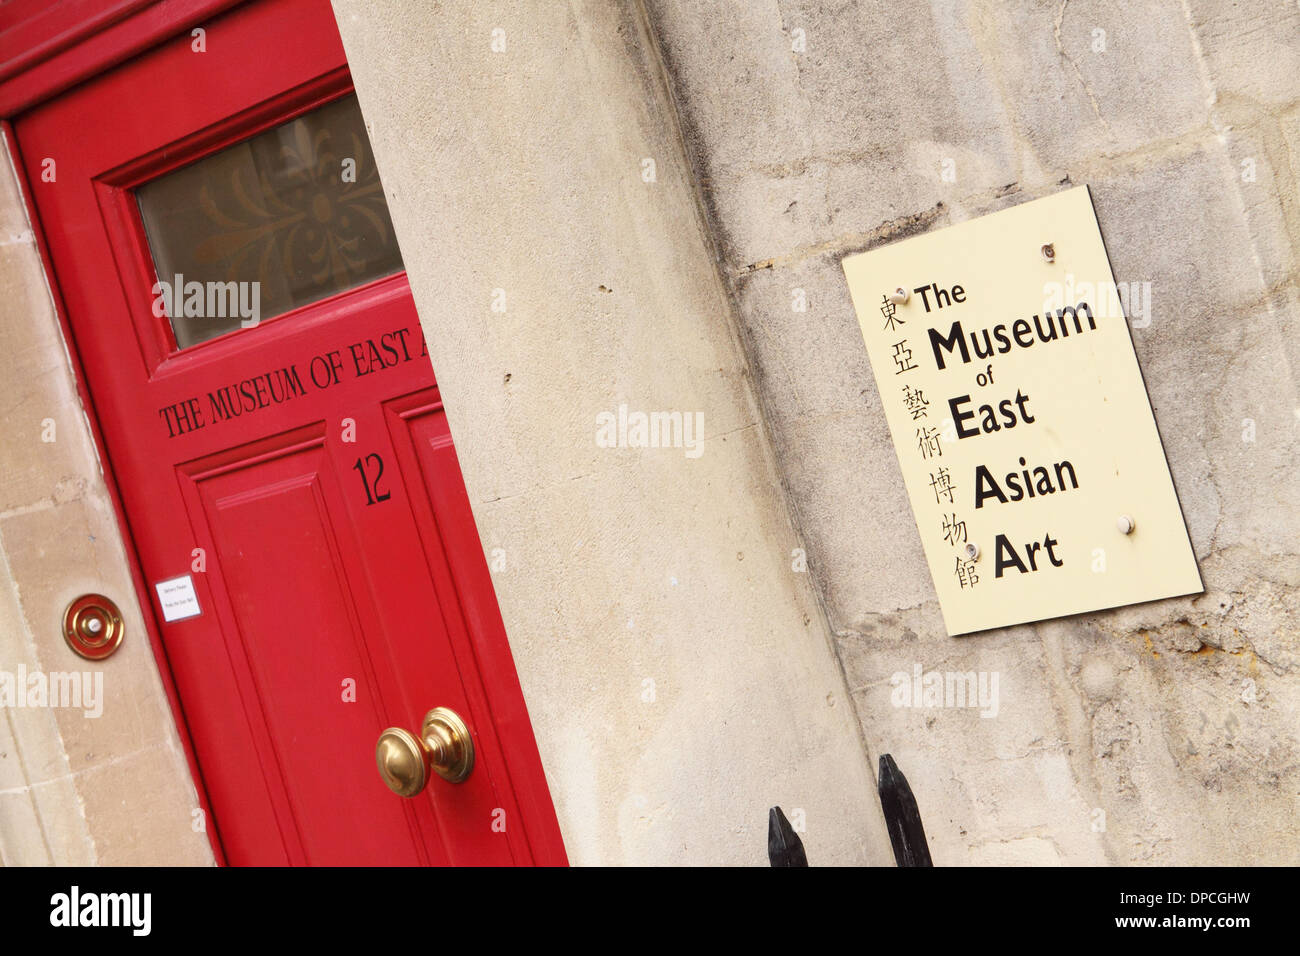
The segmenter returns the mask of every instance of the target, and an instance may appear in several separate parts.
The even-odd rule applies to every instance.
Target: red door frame
[[[49,7],[48,0],[13,0],[0,9],[0,130],[13,156],[15,173],[51,293],[57,317],[125,549],[131,579],[201,808],[212,819],[207,792],[156,617],[103,433],[55,274],[11,122],[21,113],[163,41],[200,26],[246,0],[64,0]],[[475,643],[476,665],[483,681],[506,694],[492,693],[500,725],[534,737],[498,607],[493,600],[491,608],[467,609],[485,637]],[[549,826],[538,827],[533,848],[534,859],[541,864],[567,865],[567,857],[539,762],[542,794],[518,792],[516,798],[536,812],[539,798],[545,801]],[[216,826],[206,830],[217,863],[227,863]],[[540,761],[534,745],[530,747],[532,761]],[[502,740],[503,749],[517,750]]]

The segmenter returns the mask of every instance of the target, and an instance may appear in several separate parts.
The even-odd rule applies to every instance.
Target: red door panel
[[[383,719],[376,707],[375,682],[369,677],[362,623],[353,602],[342,553],[352,542],[343,541],[330,516],[340,512],[337,495],[328,494],[329,476],[321,473],[323,451],[319,446],[205,480],[200,491],[216,542],[215,559],[233,604],[235,630],[252,670],[254,686],[246,696],[260,700],[277,761],[271,769],[282,777],[294,815],[294,833],[281,836],[301,844],[307,863],[322,864],[420,862],[410,850],[410,822],[396,801],[373,801],[373,727]],[[346,839],[309,821],[336,819],[341,830],[364,814],[368,825]],[[355,675],[359,689],[357,704],[342,703],[340,674]],[[285,582],[313,599],[306,601],[285,601]]]
[[[182,730],[188,730],[219,853],[234,864],[563,864],[563,846],[405,274],[370,280],[256,324],[181,350],[167,317],[154,310],[156,271],[135,193],[140,186],[349,94],[352,88],[329,6],[324,0],[262,0],[206,23],[206,51],[193,50],[189,31],[19,117],[14,130],[56,277],[143,579],[161,664],[176,683]],[[434,777],[422,794],[406,800],[386,790],[375,768],[374,746],[384,726],[417,730],[427,709],[453,708],[470,726],[477,757],[472,775],[459,785]],[[151,584],[189,575],[201,613],[168,622]],[[321,193],[304,214],[325,222],[338,213]]]

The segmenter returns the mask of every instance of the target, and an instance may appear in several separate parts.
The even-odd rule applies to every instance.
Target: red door
[[[231,864],[557,864],[566,859],[436,385],[327,0],[267,0],[238,8],[32,110],[15,123],[16,138],[138,560],[161,666],[171,675],[207,802],[216,849]],[[389,791],[376,769],[376,741],[388,725],[420,733],[422,716],[433,707],[450,708],[468,725],[475,757],[468,779],[454,784],[436,776],[409,800]]]

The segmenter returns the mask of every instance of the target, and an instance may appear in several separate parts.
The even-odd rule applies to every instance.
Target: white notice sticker
[[[188,574],[179,577],[155,583],[155,587],[162,609],[165,623],[199,616],[201,612],[192,579]]]

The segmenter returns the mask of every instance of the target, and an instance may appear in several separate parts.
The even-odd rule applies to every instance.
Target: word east
[[[963,439],[1000,431],[1004,427],[1008,429],[1014,428],[1018,423],[1033,424],[1035,419],[1028,409],[1029,396],[1024,394],[1018,389],[1014,397],[1002,400],[995,410],[992,404],[983,404],[978,407],[979,425],[967,424],[976,420],[977,412],[964,409],[972,400],[969,394],[949,399],[949,406],[958,437]]]
[[[369,338],[361,342],[354,343],[348,346],[348,352],[353,363],[356,376],[360,377],[411,360],[412,356],[406,340],[409,329],[401,329],[381,336],[378,342]]]

